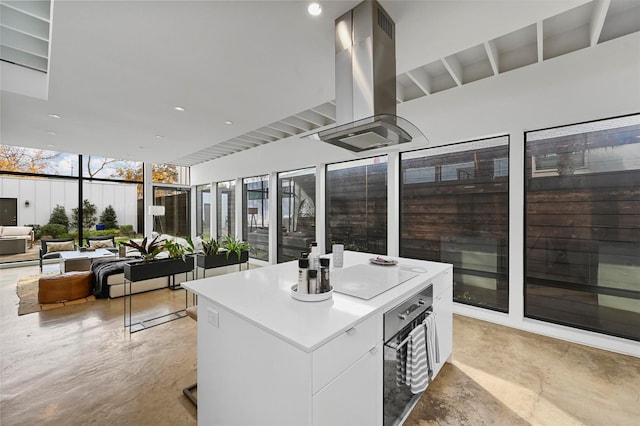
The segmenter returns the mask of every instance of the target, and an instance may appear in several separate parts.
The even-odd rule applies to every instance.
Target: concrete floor
[[[18,277],[39,273],[36,267],[0,269],[0,354],[2,371],[0,378],[0,421],[1,425],[196,425],[197,411],[182,394],[182,389],[196,380],[196,323],[187,317],[131,335],[123,332],[122,299],[102,300],[18,317],[15,289]],[[456,316],[454,320],[454,346],[453,363],[444,367],[441,374],[424,395],[404,425],[514,425],[523,424],[546,425],[640,425],[640,359],[585,347],[462,317]],[[152,316],[180,308],[184,303],[184,293],[161,290],[134,297],[134,311]]]

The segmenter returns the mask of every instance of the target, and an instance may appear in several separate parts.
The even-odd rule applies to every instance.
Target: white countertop
[[[307,352],[311,352],[322,345],[366,318],[377,313],[386,311],[429,284],[431,279],[452,266],[448,264],[390,257],[398,261],[398,266],[379,266],[371,265],[371,274],[381,273],[382,268],[400,268],[404,270],[425,271],[377,296],[367,300],[334,292],[332,298],[322,302],[305,302],[293,299],[291,295],[291,286],[296,284],[298,270],[297,261],[290,262],[182,283],[183,287],[219,306],[241,317]],[[376,255],[346,251],[344,255],[344,268],[360,264],[369,265],[368,259]]]

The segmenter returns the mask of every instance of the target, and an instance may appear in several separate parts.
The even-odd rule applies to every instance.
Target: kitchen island
[[[383,314],[413,294],[429,286],[433,285],[433,308],[436,313],[441,361],[434,369],[435,376],[444,362],[451,355],[452,329],[452,266],[447,264],[399,258],[396,268],[411,272],[411,278],[367,300],[334,292],[332,298],[322,302],[302,302],[291,297],[291,288],[297,281],[297,261],[184,283],[184,287],[198,295],[198,421],[200,425],[382,425]],[[344,268],[332,269],[332,280],[338,280],[343,269],[358,265],[368,265],[372,277],[385,274],[387,266],[369,265],[370,254],[345,251]]]

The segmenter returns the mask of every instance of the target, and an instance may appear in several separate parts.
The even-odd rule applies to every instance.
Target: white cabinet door
[[[380,316],[374,316],[361,322],[314,351],[312,355],[313,363],[313,392],[314,394],[354,363],[359,359],[370,349],[375,346],[377,341],[382,340],[382,320]]]
[[[382,343],[380,342],[334,380],[313,396],[313,426],[319,426],[369,426],[382,424]]]
[[[452,272],[447,270],[437,278],[440,284],[439,288],[443,290],[438,294],[434,294],[433,306],[433,310],[436,314],[436,323],[438,335],[440,362],[436,364],[434,375],[437,375],[444,364],[451,355],[452,351],[452,338],[453,326],[452,315],[453,311],[452,290]]]

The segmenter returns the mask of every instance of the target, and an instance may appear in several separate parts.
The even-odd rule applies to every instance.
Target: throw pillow
[[[113,248],[114,246],[112,240],[90,240],[89,243],[89,247],[92,248],[96,249],[101,248]]]
[[[19,226],[5,226],[2,230],[2,236],[29,236],[33,228],[29,227]]]
[[[47,252],[68,251],[73,251],[74,249],[74,243],[73,241],[70,241],[66,242],[50,242],[46,243],[47,247]]]

